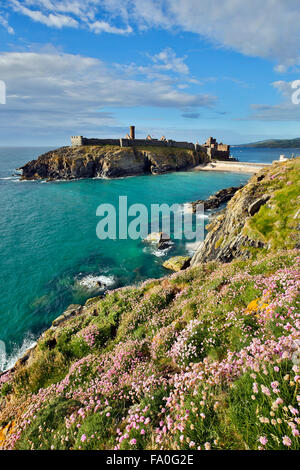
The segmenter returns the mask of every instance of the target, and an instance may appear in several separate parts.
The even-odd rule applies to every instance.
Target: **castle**
[[[214,138],[210,137],[209,138],[205,143],[203,146],[207,149],[207,154],[210,158],[211,159],[215,158],[220,160],[225,159],[225,160],[229,159],[230,155],[230,146],[222,143],[218,143]]]
[[[180,142],[169,139],[166,139],[164,135],[159,139],[154,139],[149,135],[144,139],[135,139],[135,126],[130,126],[130,131],[124,138],[116,139],[108,139],[88,138],[81,136],[71,136],[71,145],[74,147],[78,146],[93,145],[101,146],[104,145],[111,145],[123,147],[150,146],[183,148],[197,151],[201,149],[206,149],[207,154],[210,159],[229,160],[230,158],[230,146],[222,144],[223,143],[218,144],[215,138],[210,137],[203,146],[198,143],[193,143],[185,141]]]

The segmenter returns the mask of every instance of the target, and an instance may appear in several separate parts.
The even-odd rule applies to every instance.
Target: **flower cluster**
[[[293,252],[289,257],[265,259],[263,267],[269,274],[261,274],[262,267],[257,260],[242,270],[235,266],[210,266],[211,272],[197,270],[170,277],[167,290],[145,283],[142,288],[145,295],[139,298],[135,293],[130,304],[126,291],[120,301],[122,308],[118,341],[114,339],[101,353],[95,347],[98,329],[92,323],[77,333],[92,350],[90,354],[71,363],[64,378],[30,395],[29,403],[13,409],[17,423],[2,448],[59,449],[192,449],[204,450],[217,449],[299,449],[299,359],[300,326],[299,303],[300,273],[288,264],[298,259]]]

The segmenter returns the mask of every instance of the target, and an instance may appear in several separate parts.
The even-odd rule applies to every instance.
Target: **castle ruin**
[[[124,138],[116,139],[108,139],[88,138],[81,136],[71,136],[71,145],[74,147],[81,146],[94,145],[96,146],[111,145],[123,147],[151,146],[164,147],[172,147],[192,150],[197,151],[202,149],[206,150],[207,154],[210,159],[229,160],[230,158],[230,146],[222,143],[218,143],[215,138],[210,137],[203,146],[198,143],[193,143],[185,141],[180,142],[169,139],[163,136],[159,139],[154,139],[149,135],[144,139],[135,139],[135,126],[130,126],[130,131]]]
[[[204,146],[207,150],[207,154],[210,158],[211,159],[215,159],[213,158],[220,160],[224,159],[225,160],[229,159],[230,155],[230,146],[222,143],[218,143],[213,137],[209,137],[205,143]]]

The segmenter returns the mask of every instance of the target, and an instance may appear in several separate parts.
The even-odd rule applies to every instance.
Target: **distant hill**
[[[276,139],[261,141],[258,142],[231,146],[234,147],[243,147],[264,148],[300,148],[300,138],[297,138],[293,139]]]

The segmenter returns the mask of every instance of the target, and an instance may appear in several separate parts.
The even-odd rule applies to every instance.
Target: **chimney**
[[[130,138],[134,140],[135,138],[135,126],[130,126]]]

